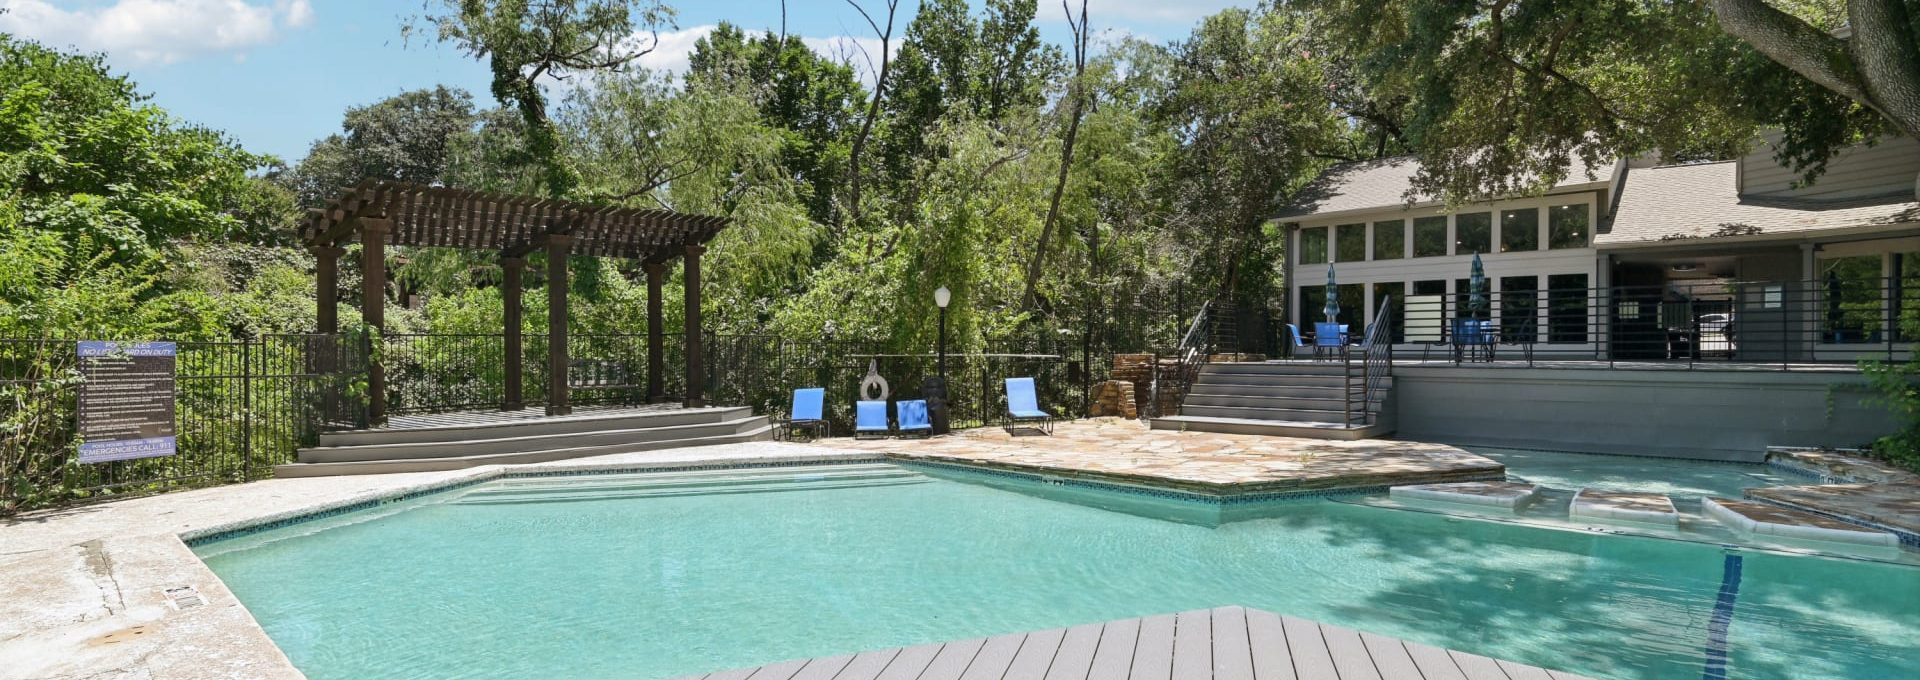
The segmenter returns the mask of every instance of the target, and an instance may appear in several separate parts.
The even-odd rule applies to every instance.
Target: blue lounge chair
[[[803,388],[794,390],[792,406],[785,427],[786,438],[791,440],[796,429],[808,429],[813,439],[831,435],[830,425],[824,416],[825,388]]]
[[[857,401],[856,406],[856,420],[855,439],[883,438],[892,433],[888,423],[887,406],[887,401]]]
[[[1016,423],[1030,422],[1039,423],[1044,431],[1051,434],[1053,427],[1053,416],[1039,408],[1033,377],[1009,378],[1005,381],[1011,422]]]
[[[903,400],[896,402],[896,413],[898,421],[898,431],[903,435],[909,434],[926,437],[932,437],[932,425],[930,420],[927,400]]]
[[[1315,322],[1314,346],[1316,359],[1331,355],[1336,355],[1343,350],[1347,342],[1347,325],[1328,322]]]

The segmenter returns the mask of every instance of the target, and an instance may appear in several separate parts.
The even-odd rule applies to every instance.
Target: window
[[[1336,262],[1366,261],[1367,250],[1365,241],[1366,235],[1366,224],[1348,224],[1335,227],[1336,247]]]
[[[1559,249],[1582,248],[1587,246],[1589,237],[1588,209],[1586,204],[1549,207],[1549,249]]]
[[[1481,254],[1491,252],[1491,213],[1475,213],[1458,215],[1455,220],[1455,234],[1454,254],[1459,255]]]
[[[1443,280],[1424,280],[1413,282],[1413,295],[1444,295],[1446,292],[1446,282]]]
[[[1364,336],[1366,319],[1365,313],[1366,291],[1366,284],[1339,284],[1337,293],[1340,309],[1337,318],[1338,322],[1348,326],[1349,337],[1356,340]]]
[[[1299,236],[1300,253],[1296,259],[1296,263],[1307,264],[1313,264],[1326,263],[1328,254],[1328,236],[1326,227],[1300,229]]]
[[[1539,211],[1535,209],[1501,211],[1501,252],[1534,251],[1539,249]]]
[[[1920,339],[1920,252],[1893,253],[1891,280],[1899,293],[1892,298],[1892,317],[1896,322],[1896,340],[1904,342]]]
[[[1433,216],[1413,219],[1414,241],[1414,257],[1448,256],[1447,218],[1443,216]]]
[[[1391,322],[1391,342],[1398,343],[1405,341],[1405,292],[1406,284],[1401,282],[1373,283],[1374,290],[1373,299],[1390,304],[1388,316]]]
[[[1373,226],[1374,236],[1372,259],[1379,260],[1402,259],[1405,255],[1405,222],[1402,220],[1376,221]]]
[[[1500,313],[1500,332],[1503,342],[1535,343],[1538,334],[1537,301],[1538,276],[1511,276],[1501,278],[1498,297]]]
[[[1303,336],[1312,335],[1314,327],[1313,323],[1325,321],[1322,311],[1326,301],[1326,286],[1322,285],[1302,286],[1300,290],[1300,304],[1297,323]]]
[[[1589,300],[1588,279],[1587,274],[1563,274],[1548,276],[1548,343],[1581,343],[1587,341],[1587,304]]]
[[[1821,318],[1822,340],[1829,343],[1879,343],[1884,311],[1882,295],[1882,255],[1863,255],[1820,260],[1818,264]]]

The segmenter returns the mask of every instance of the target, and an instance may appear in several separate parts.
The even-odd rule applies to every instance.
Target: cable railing
[[[1179,345],[1169,352],[1155,352],[1150,393],[1151,416],[1157,417],[1176,414],[1204,365],[1211,356],[1214,339],[1215,310],[1213,300],[1203,303],[1185,332]]]
[[[1392,299],[1383,299],[1359,349],[1361,359],[1357,366],[1353,361],[1354,353],[1350,348],[1342,353],[1342,360],[1346,368],[1345,419],[1349,427],[1372,425],[1376,422],[1382,401],[1386,398],[1392,370]]]

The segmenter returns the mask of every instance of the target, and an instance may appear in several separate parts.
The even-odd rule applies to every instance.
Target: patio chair
[[[1347,325],[1328,322],[1315,322],[1314,346],[1316,359],[1334,355],[1342,351],[1347,343]]]
[[[1453,324],[1454,356],[1456,363],[1464,360],[1493,362],[1497,335],[1492,320],[1466,319],[1455,319]]]
[[[811,439],[818,439],[824,436],[831,436],[830,424],[824,417],[824,388],[803,388],[794,390],[792,406],[783,427],[786,439],[791,440],[795,431],[799,429],[807,429],[811,434]]]
[[[1044,432],[1052,434],[1054,417],[1039,408],[1034,380],[1030,377],[1008,378],[1005,381],[1008,403],[1008,409],[1011,423],[1038,423]]]
[[[872,439],[885,438],[892,432],[888,422],[888,406],[886,401],[857,401],[856,406],[856,416],[855,439]]]
[[[1298,355],[1303,348],[1307,347],[1298,328],[1295,324],[1285,324],[1288,334],[1290,343],[1289,348],[1289,356]]]
[[[901,435],[913,435],[923,437],[932,437],[932,424],[929,417],[928,404],[927,400],[903,400],[896,402],[896,413],[898,421],[898,430]]]

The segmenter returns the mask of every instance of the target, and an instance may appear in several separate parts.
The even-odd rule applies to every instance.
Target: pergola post
[[[385,251],[386,240],[391,230],[391,221],[384,219],[360,219],[360,229],[362,244],[362,319],[370,334],[369,342],[383,342],[385,290],[387,277]],[[368,391],[367,402],[369,422],[376,425],[385,423],[386,409],[386,383],[383,363],[377,359],[368,362]],[[378,357],[380,352],[371,352],[372,357]]]
[[[643,264],[647,279],[647,403],[658,403],[664,399],[664,354],[663,339],[664,333],[662,288],[664,283],[665,263],[649,261]]]
[[[316,260],[316,306],[317,333],[324,335],[337,334],[338,328],[338,257],[344,253],[344,249],[333,245],[318,245],[308,248]]]
[[[683,279],[685,307],[684,311],[686,372],[686,396],[684,405],[690,409],[705,406],[704,391],[704,375],[701,320],[700,258],[706,248],[699,244],[689,243],[685,247]]]
[[[568,261],[573,236],[564,234],[552,234],[545,237],[548,272],[547,288],[548,300],[548,388],[546,414],[551,415],[566,415],[571,413],[568,390],[569,357],[568,352]]]
[[[503,272],[502,301],[503,305],[504,367],[504,396],[501,409],[505,411],[515,411],[524,409],[523,370],[523,325],[522,284],[525,262],[523,257],[503,257],[501,261]]]

